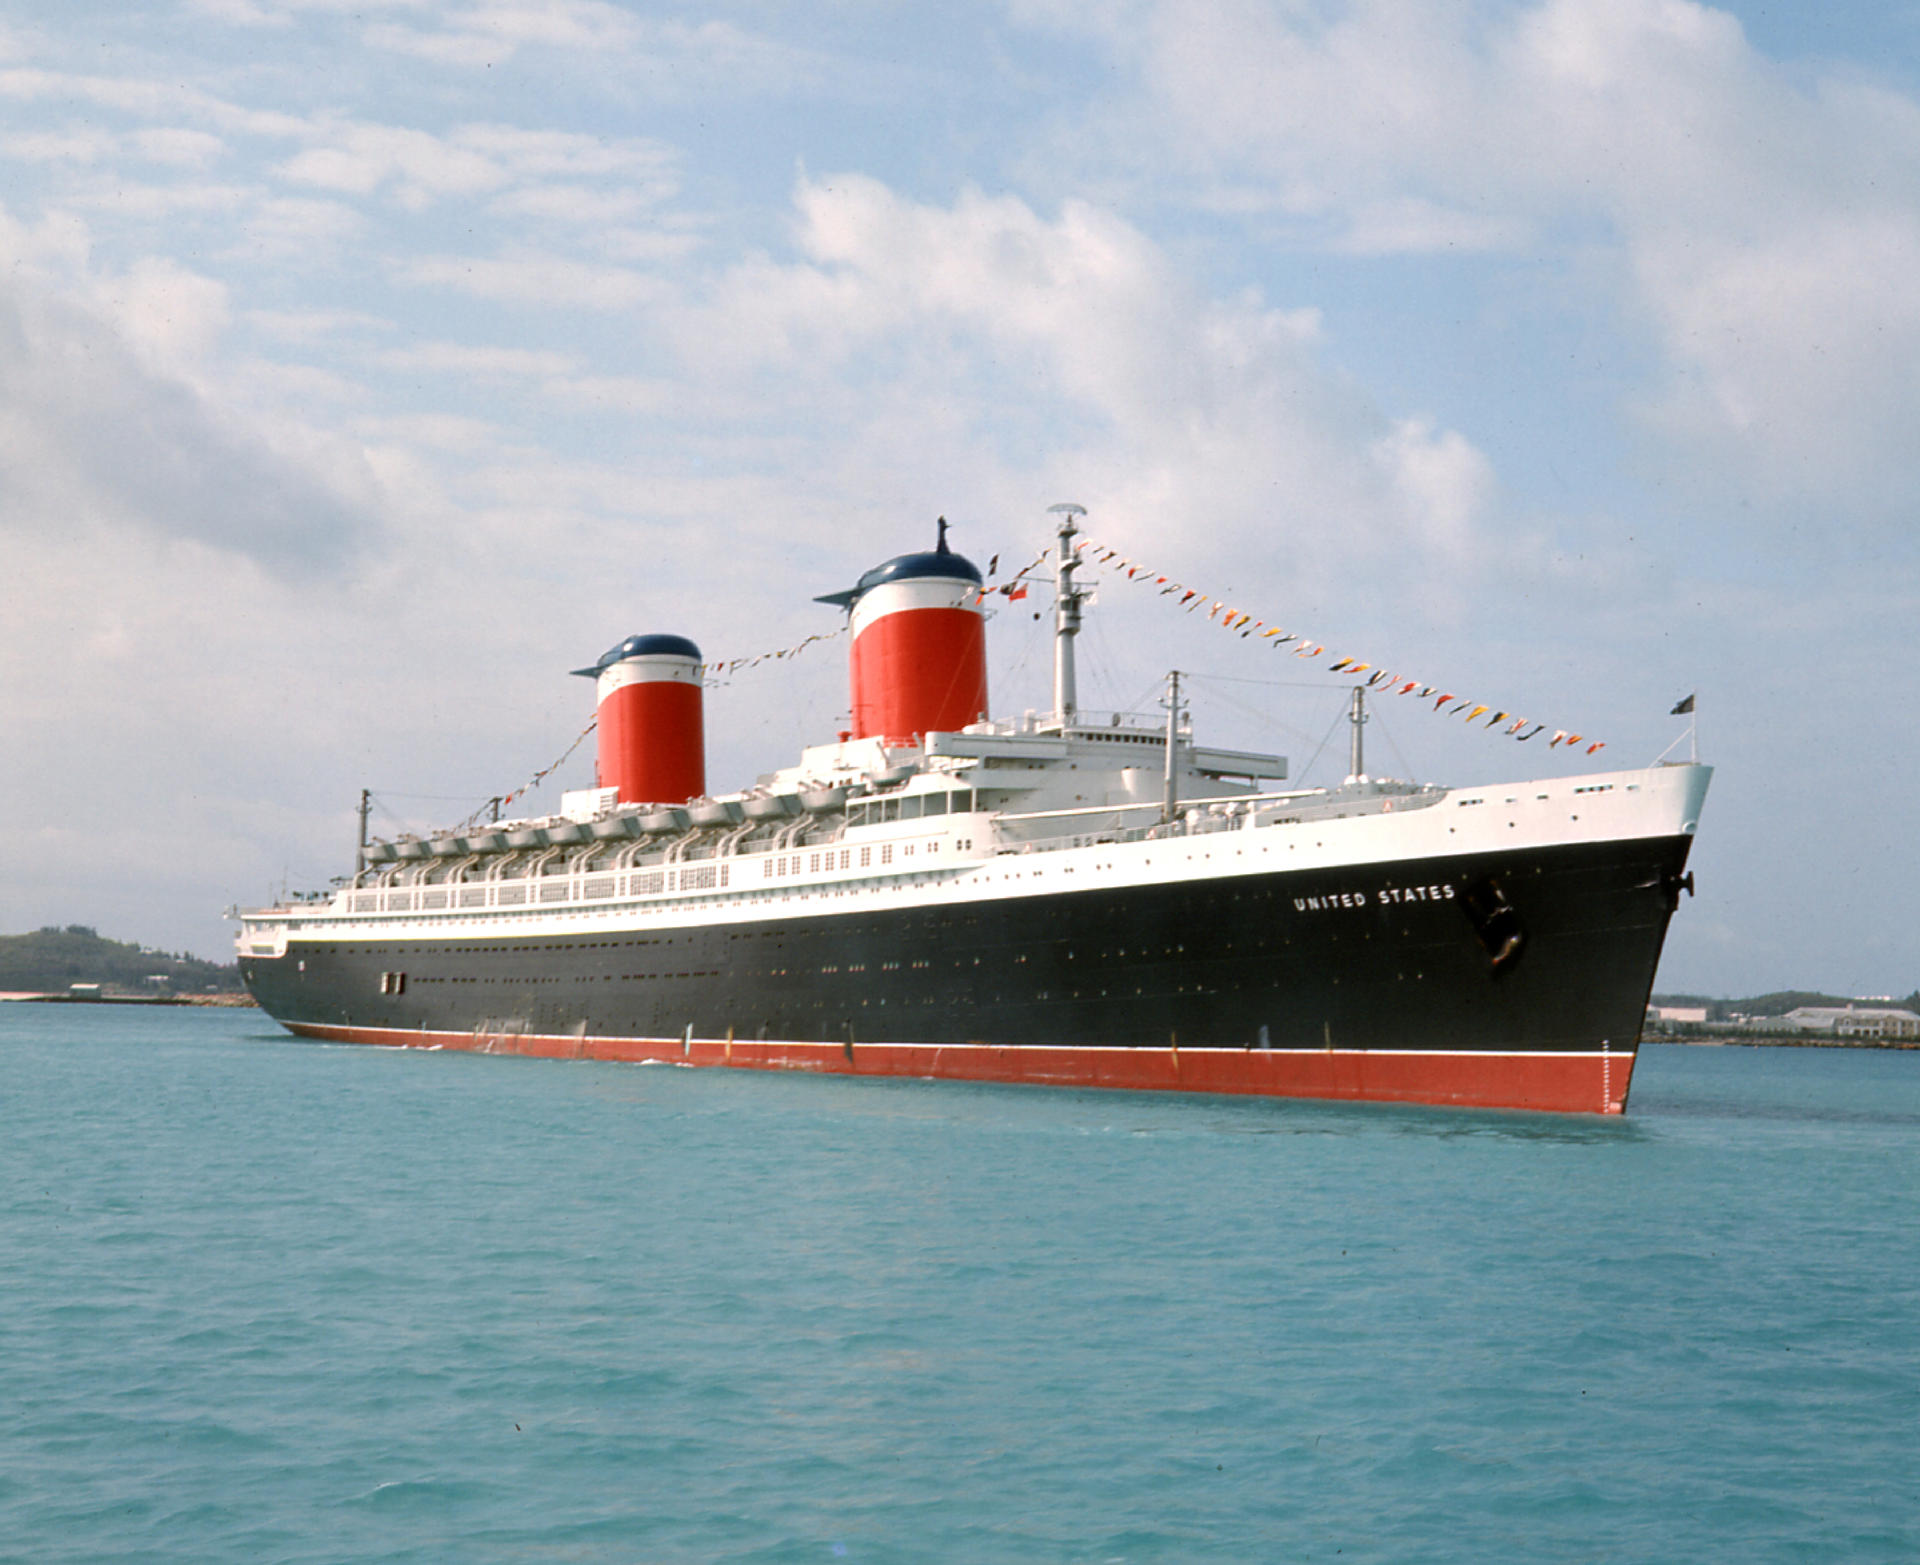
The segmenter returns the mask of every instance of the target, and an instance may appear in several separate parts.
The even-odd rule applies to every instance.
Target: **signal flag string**
[[[504,808],[531,791],[566,762],[597,726],[597,712],[561,755],[552,763],[533,774],[529,781],[516,790],[499,797],[498,806]],[[491,799],[463,823],[463,830],[478,824],[482,812],[492,806],[495,801]]]
[[[769,661],[790,659],[814,644],[835,639],[846,631],[843,626],[834,631],[810,635],[792,646],[761,654],[704,664],[701,671],[707,682],[713,683],[740,670],[755,667]],[[499,797],[498,806],[503,809],[531,791],[562,766],[597,727],[597,712],[561,755],[552,763],[538,771],[521,787]],[[490,800],[464,822],[464,828],[478,824],[482,813],[494,803]]]
[[[711,684],[742,669],[749,669],[770,661],[789,659],[796,656],[811,645],[836,639],[845,633],[846,625],[832,631],[812,634],[792,646],[774,651],[717,662],[703,664],[702,673]]]
[[[771,661],[791,659],[815,644],[834,640],[846,634],[848,626],[844,624],[834,630],[809,635],[791,646],[774,651],[704,664],[702,671],[711,684],[740,671],[754,668]],[[1027,597],[1029,573],[1047,561],[1050,552],[1043,550],[1035,559],[1007,581],[980,589],[980,598],[998,594],[1015,601]],[[988,575],[993,575],[999,559],[996,554],[989,566]]]
[[[1087,537],[1074,546],[1090,561],[1130,581],[1157,588],[1159,597],[1176,599],[1173,606],[1192,614],[1204,608],[1208,620],[1229,631],[1237,631],[1243,639],[1254,638],[1304,659],[1318,660],[1328,652],[1326,645],[1263,620],[1161,573]],[[1545,731],[1546,725],[1407,676],[1352,656],[1341,656],[1325,664],[1328,672],[1365,677],[1362,684],[1378,693],[1433,700],[1433,710],[1472,724],[1485,716],[1484,728],[1501,727],[1505,736],[1525,743]],[[1590,740],[1586,734],[1555,729],[1548,748],[1584,746],[1589,756],[1605,747],[1605,741]]]
[[[983,588],[981,596],[1001,595],[1012,601],[1019,601],[1028,595],[1029,584],[1027,580],[1029,574],[1052,559],[1051,549],[1042,549],[1035,558],[1014,575],[1003,582]],[[998,555],[994,555],[989,565],[988,576],[994,576],[998,563]]]

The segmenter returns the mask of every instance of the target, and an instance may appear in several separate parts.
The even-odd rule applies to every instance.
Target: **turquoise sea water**
[[[0,1005],[0,1560],[61,1561],[1913,1561],[1920,1542],[1920,1054],[1655,1048],[1645,1054],[1625,1121],[830,1079],[323,1047],[292,1041],[255,1014]]]

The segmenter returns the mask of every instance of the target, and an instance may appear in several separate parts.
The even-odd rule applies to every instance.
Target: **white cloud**
[[[337,201],[298,197],[273,197],[254,201],[236,226],[235,240],[222,251],[223,258],[309,264],[330,258],[368,227],[366,219],[351,207]]]
[[[657,414],[670,411],[686,411],[690,399],[684,385],[667,379],[650,380],[631,376],[603,375],[560,375],[546,381],[542,388],[544,394],[560,403],[601,412],[623,412],[631,414]]]
[[[623,223],[643,213],[654,199],[639,191],[623,189],[596,190],[576,185],[544,185],[514,190],[492,200],[488,209],[499,215],[592,226]]]
[[[568,374],[579,366],[571,356],[551,351],[472,345],[449,342],[428,342],[380,353],[377,360],[390,368],[421,369],[464,376],[499,378],[546,377]]]
[[[456,145],[493,159],[519,177],[554,176],[566,178],[623,177],[642,193],[655,199],[673,194],[677,187],[678,153],[663,143],[647,139],[606,137],[495,124],[476,124],[460,127],[451,138]]]
[[[430,256],[403,263],[397,271],[401,280],[417,284],[444,287],[485,299],[547,307],[613,311],[624,310],[664,297],[667,287],[658,279],[630,269],[579,262],[560,257],[533,255],[501,259]]]
[[[264,136],[298,136],[306,130],[306,122],[291,114],[245,108],[171,80],[108,77],[24,67],[0,70],[0,97],[28,103],[77,101],[161,121],[184,118],[209,123],[228,130]]]
[[[1912,213],[1838,214],[1754,246],[1725,245],[1678,235],[1640,246],[1636,273],[1673,348],[1674,368],[1664,392],[1648,411],[1675,439],[1709,443],[1724,465],[1742,467],[1742,492],[1787,496],[1796,501],[1865,503],[1908,527],[1913,493],[1906,461],[1920,417],[1920,209]]]
[[[69,204],[94,212],[142,220],[155,220],[187,215],[216,215],[244,210],[257,198],[257,190],[237,185],[191,183],[157,185],[121,178],[73,191],[68,198]]]
[[[1196,292],[1156,244],[1117,217],[1071,201],[1050,221],[1017,199],[966,192],[950,207],[915,204],[868,178],[840,176],[798,189],[800,264],[748,263],[733,271],[703,307],[670,320],[683,357],[715,377],[807,408],[869,420],[850,462],[876,459],[883,448],[927,468],[924,485],[958,463],[1041,489],[1066,488],[1138,545],[1173,539],[1204,562],[1269,548],[1277,520],[1288,519],[1290,563],[1300,575],[1319,577],[1362,561],[1409,571],[1438,552],[1459,563],[1488,518],[1495,491],[1488,463],[1462,435],[1412,420],[1395,423],[1320,363],[1317,315],[1274,308],[1252,294],[1220,301]]]
[[[846,88],[871,72],[853,60],[833,59],[714,16],[693,23],[649,17],[597,0],[480,0],[443,9],[438,16],[374,22],[362,34],[371,47],[424,59],[453,68],[482,71],[512,59],[523,49],[544,49],[571,56],[578,64],[617,70],[628,79],[647,79],[650,94],[683,97],[696,93],[782,92],[833,81]]]
[[[1622,316],[1650,328],[1665,362],[1663,380],[1641,400],[1646,427],[1659,431],[1673,471],[1713,456],[1720,483],[1736,483],[1744,499],[1794,515],[1811,499],[1841,500],[1895,521],[1901,502],[1880,476],[1901,466],[1920,407],[1920,104],[1843,75],[1791,77],[1753,50],[1733,16],[1689,0],[1548,0],[1512,7],[1433,6],[1408,0],[1352,0],[1308,14],[1242,0],[1162,0],[1129,13],[1046,12],[1053,23],[1092,31],[1137,70],[1149,107],[1103,104],[1097,122],[1119,157],[1183,158],[1203,171],[1202,205],[1245,207],[1264,181],[1274,210],[1294,214],[1333,248],[1371,255],[1543,245],[1569,261],[1599,236],[1618,250]]]
[[[15,134],[0,138],[0,155],[24,162],[91,164],[110,156],[118,145],[113,137],[97,131],[47,132]]]
[[[51,212],[34,224],[22,223],[11,216],[4,206],[0,206],[0,271],[22,278],[41,279],[51,275],[69,275],[85,269],[92,249],[91,235],[83,221],[69,213]]]
[[[608,229],[595,236],[595,242],[602,253],[612,258],[645,263],[672,263],[687,260],[705,245],[705,238],[688,224],[675,226],[650,228],[619,227]]]
[[[222,377],[222,394],[238,403],[256,408],[301,409],[314,410],[329,420],[338,418],[340,409],[361,406],[368,396],[364,387],[342,375],[308,364],[282,362],[258,357],[242,358],[229,362]]]
[[[1533,225],[1518,217],[1500,217],[1452,209],[1419,197],[1409,196],[1365,203],[1354,209],[1345,232],[1335,242],[1337,247],[1357,255],[1467,253],[1518,249],[1532,237]]]
[[[482,66],[506,60],[524,45],[593,53],[624,52],[640,35],[637,21],[618,7],[595,0],[479,0],[471,4],[446,9],[437,31],[386,23],[367,28],[365,38],[372,46],[460,66]]]
[[[186,0],[186,10],[234,25],[247,26],[286,26],[290,20],[284,11],[267,9],[253,0]]]
[[[430,8],[434,0],[187,0],[187,9],[213,18],[238,25],[284,27],[304,13],[347,13],[357,18],[374,11],[418,12]]]
[[[289,181],[360,197],[388,190],[401,207],[416,211],[443,199],[482,196],[497,192],[492,210],[507,215],[592,223],[626,220],[671,197],[678,190],[677,155],[661,143],[633,138],[608,138],[490,124],[466,125],[445,136],[410,128],[371,123],[318,121],[302,132],[309,145],[279,165],[278,174]],[[581,184],[584,179],[604,182],[594,187]]]
[[[225,286],[160,257],[142,257],[117,274],[89,274],[69,235],[37,236],[0,216],[0,471],[5,474],[0,526],[19,537],[45,533],[93,540],[138,536],[202,544],[265,563],[271,570],[337,568],[374,528],[378,497],[354,449],[335,439],[261,410],[243,414],[221,388],[210,359],[228,323]],[[24,264],[6,267],[8,250]],[[35,253],[52,264],[31,265]]]
[[[500,425],[488,421],[447,414],[415,414],[404,416],[364,420],[358,427],[370,441],[403,447],[417,447],[464,456],[480,453],[493,454],[505,443],[505,432]]]
[[[95,285],[94,297],[102,313],[149,365],[158,369],[177,369],[202,358],[224,332],[231,318],[227,290],[223,282],[191,272],[166,258],[144,256],[118,277],[103,278]]]
[[[221,138],[205,132],[179,127],[157,127],[135,131],[128,139],[140,155],[152,162],[187,168],[203,167],[222,154],[226,146]]]
[[[499,187],[508,177],[498,161],[426,132],[393,126],[354,123],[337,126],[324,134],[324,144],[300,152],[283,164],[278,173],[291,181],[362,196],[385,184],[393,184],[403,205],[418,206],[438,196],[483,192]]]
[[[246,320],[269,335],[288,342],[311,343],[341,334],[369,331],[383,332],[392,329],[392,322],[367,312],[332,310],[289,311],[251,310],[246,313]]]
[[[364,30],[363,39],[371,47],[456,67],[485,67],[512,57],[513,49],[497,37],[483,32],[456,30],[433,33],[391,24],[375,24]]]
[[[1456,431],[1436,432],[1427,419],[1397,419],[1391,432],[1372,443],[1371,452],[1381,465],[1407,516],[1416,519],[1419,532],[1428,542],[1462,557],[1475,540],[1476,525],[1491,514],[1496,488],[1494,472],[1487,458]]]

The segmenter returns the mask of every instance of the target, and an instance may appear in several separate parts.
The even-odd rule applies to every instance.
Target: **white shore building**
[[[1799,1007],[1780,1019],[1803,1033],[1862,1039],[1920,1039],[1920,1015],[1902,1008],[1851,1005],[1844,1007]]]

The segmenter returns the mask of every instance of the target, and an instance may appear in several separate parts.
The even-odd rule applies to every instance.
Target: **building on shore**
[[[1920,1014],[1894,1007],[1849,1005],[1844,1007],[1799,1007],[1780,1020],[1792,1023],[1800,1032],[1860,1040],[1883,1039],[1920,1040]]]
[[[1751,1035],[1770,1038],[1830,1039],[1843,1042],[1920,1042],[1920,1014],[1894,1006],[1855,1003],[1842,1006],[1802,1006],[1777,1016],[1751,1016],[1733,1012],[1722,1020],[1711,1019],[1708,1007],[1649,1005],[1645,1025],[1649,1034],[1673,1036],[1728,1036]]]
[[[1694,1027],[1706,1025],[1709,1021],[1709,1008],[1704,1006],[1654,1005],[1647,1007],[1647,1024],[1650,1030],[1667,1030],[1677,1027]]]

